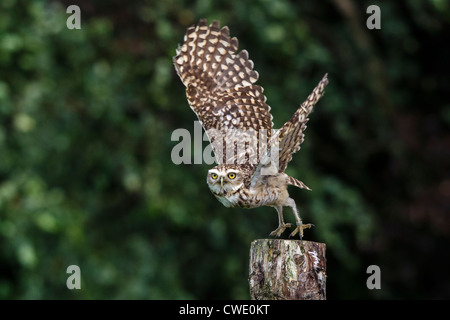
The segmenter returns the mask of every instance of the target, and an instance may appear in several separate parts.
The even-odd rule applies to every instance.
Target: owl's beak
[[[221,183],[221,187],[223,187],[223,177],[221,177],[220,182]]]

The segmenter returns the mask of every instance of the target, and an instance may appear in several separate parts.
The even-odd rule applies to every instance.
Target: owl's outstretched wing
[[[269,106],[266,102],[262,87],[254,84],[258,78],[258,74],[253,68],[253,62],[249,59],[247,51],[243,50],[238,53],[238,40],[230,37],[228,27],[219,28],[219,21],[214,21],[210,26],[203,18],[198,25],[188,28],[183,44],[176,51],[177,55],[173,59],[176,70],[186,89],[187,98],[191,108],[196,113],[210,140],[218,163],[258,164],[259,160],[259,143],[262,134],[267,142],[270,137],[273,125]]]
[[[312,111],[314,106],[323,95],[325,87],[328,83],[327,74],[325,75],[308,97],[301,105],[299,109],[294,114],[291,119],[284,124],[277,133],[279,145],[279,159],[278,172],[284,172],[288,164],[292,159],[292,154],[300,150],[300,146],[304,139],[304,132],[306,128],[306,124],[309,120],[308,116]]]
[[[262,152],[261,160],[255,169],[251,179],[251,185],[255,185],[264,175],[274,175],[278,173],[283,173],[287,167],[288,163],[292,160],[292,154],[300,150],[300,146],[304,139],[304,131],[307,127],[306,124],[309,120],[308,116],[311,112],[314,106],[323,95],[325,86],[328,84],[327,73],[325,75],[305,101],[301,105],[289,121],[286,122],[280,129],[275,131],[266,150]],[[290,177],[288,178],[296,180],[288,182],[302,188],[308,188],[302,182]]]

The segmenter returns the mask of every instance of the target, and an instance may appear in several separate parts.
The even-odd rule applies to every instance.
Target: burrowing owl
[[[186,88],[187,98],[191,108],[196,113],[210,140],[218,165],[208,171],[207,184],[214,195],[225,207],[236,207],[253,208],[263,206],[272,206],[278,211],[279,227],[269,235],[279,237],[291,224],[284,222],[282,210],[284,206],[291,207],[296,218],[296,227],[290,236],[297,234],[302,238],[304,229],[310,228],[312,224],[303,224],[293,199],[289,197],[287,186],[291,185],[310,190],[304,183],[283,173],[292,158],[292,154],[298,151],[303,140],[309,113],[324,93],[324,89],[328,82],[326,74],[290,120],[278,130],[273,130],[272,116],[261,86],[255,85],[259,75],[253,68],[253,63],[249,58],[247,50],[243,50],[238,53],[238,39],[230,38],[228,27],[220,28],[217,20],[208,26],[205,20],[201,20],[198,25],[188,28],[183,44],[179,46],[173,59],[176,70]]]

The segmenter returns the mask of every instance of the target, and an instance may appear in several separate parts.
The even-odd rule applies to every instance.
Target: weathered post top
[[[325,253],[326,245],[322,243],[299,240],[269,239],[260,239],[252,242],[250,252],[250,266],[249,281],[251,298],[254,300],[326,300],[326,262]]]

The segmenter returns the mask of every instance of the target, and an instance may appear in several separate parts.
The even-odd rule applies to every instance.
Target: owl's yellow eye
[[[216,173],[212,173],[211,176],[213,180],[214,178],[214,180],[218,178],[218,175]]]
[[[229,173],[228,176],[229,179],[235,179],[236,178],[236,174],[234,173]]]

